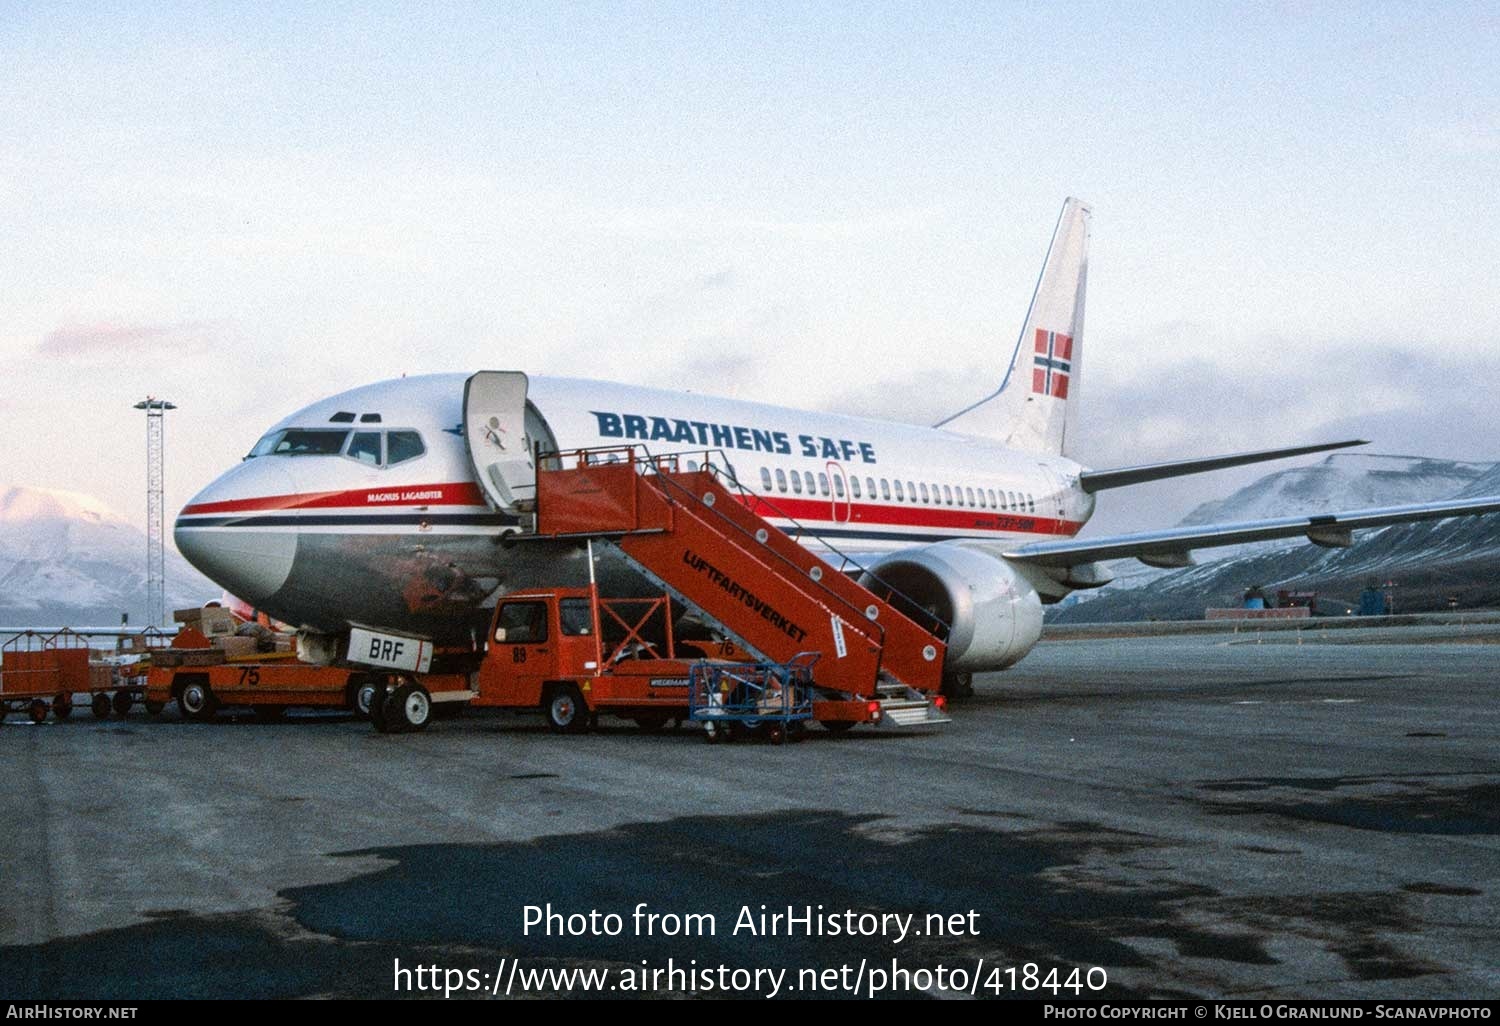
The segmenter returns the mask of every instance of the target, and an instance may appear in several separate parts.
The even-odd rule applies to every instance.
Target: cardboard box
[[[202,612],[202,617],[196,626],[205,636],[212,637],[227,635],[233,635],[239,625],[239,620],[228,610],[217,608],[205,608]]]
[[[241,659],[255,656],[258,652],[258,639],[254,637],[244,637],[232,635],[214,637],[214,644],[216,648],[223,652],[226,659]]]

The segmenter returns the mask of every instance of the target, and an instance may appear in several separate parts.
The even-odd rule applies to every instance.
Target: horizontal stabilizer
[[[1344,547],[1353,530],[1452,517],[1480,515],[1500,511],[1500,495],[1455,502],[1443,502],[1227,524],[1192,526],[1115,536],[1032,543],[1004,551],[1005,559],[1047,567],[1067,567],[1082,563],[1123,558],[1136,558],[1155,566],[1189,565],[1185,561],[1191,550],[1302,536],[1319,545]]]
[[[1194,474],[1247,464],[1296,456],[1367,444],[1367,440],[1349,440],[1336,442],[1256,451],[1213,457],[1191,459],[1105,470],[1084,471],[1078,481],[1083,490],[1089,493],[1157,480]]]

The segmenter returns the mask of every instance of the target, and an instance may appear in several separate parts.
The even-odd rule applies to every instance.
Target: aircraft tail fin
[[[1078,404],[1091,211],[1088,205],[1070,196],[1063,205],[1032,300],[999,387],[988,396],[933,425],[957,432],[997,438],[1012,447],[1044,454],[1061,454],[1066,444],[1069,421]]]

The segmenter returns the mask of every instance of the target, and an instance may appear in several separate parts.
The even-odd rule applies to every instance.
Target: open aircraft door
[[[540,417],[533,411],[529,413],[527,400],[528,378],[521,372],[480,371],[471,376],[465,383],[463,415],[465,441],[477,479],[489,502],[500,510],[513,513],[534,508],[536,492],[534,441],[528,427],[539,426]]]

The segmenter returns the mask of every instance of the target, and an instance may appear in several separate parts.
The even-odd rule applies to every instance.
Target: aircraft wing
[[[1168,462],[1098,470],[1086,470],[1079,475],[1079,485],[1086,492],[1093,493],[1098,491],[1260,462],[1368,444],[1366,440],[1355,439],[1334,442],[1254,451],[1211,457],[1187,459]]]
[[[1474,499],[1371,509],[1333,514],[1280,518],[1229,524],[1194,525],[1159,531],[1034,543],[1004,550],[1005,559],[1047,567],[1068,567],[1090,562],[1123,558],[1137,558],[1151,566],[1174,567],[1191,565],[1191,550],[1300,536],[1325,547],[1346,547],[1352,543],[1351,531],[1410,522],[1479,515],[1500,511],[1500,495]]]

